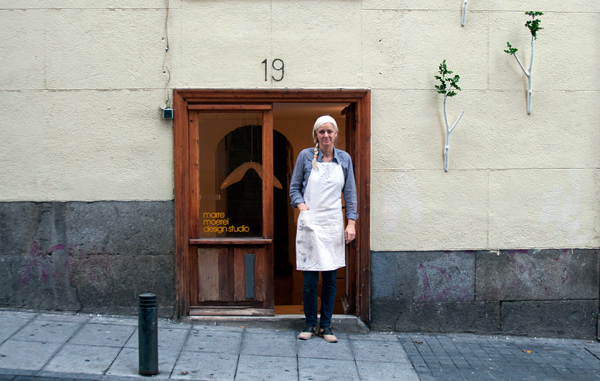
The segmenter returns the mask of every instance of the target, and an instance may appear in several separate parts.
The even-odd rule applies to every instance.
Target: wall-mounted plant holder
[[[458,86],[458,82],[461,76],[457,75],[453,77],[450,76],[453,72],[447,69],[446,60],[444,60],[439,66],[439,74],[434,77],[439,80],[440,84],[435,86],[437,92],[444,95],[443,106],[444,117],[446,129],[446,135],[444,151],[444,170],[448,172],[449,152],[449,142],[450,134],[458,124],[464,113],[463,110],[451,128],[449,124],[446,106],[446,101],[448,97],[452,97],[456,95],[456,91],[460,91],[462,89]]]
[[[525,25],[530,31],[532,37],[531,40],[531,50],[529,70],[526,70],[520,60],[517,54],[518,48],[513,48],[509,42],[507,42],[508,49],[504,50],[507,54],[513,55],[517,61],[519,65],[525,74],[528,80],[527,105],[527,114],[530,115],[532,108],[531,102],[532,104],[532,67],[534,55],[534,42],[537,38],[537,32],[543,28],[540,26],[541,20],[535,18],[544,14],[541,12],[533,11],[529,11],[524,13],[533,18],[525,23]]]
[[[463,26],[464,28],[466,21],[467,3],[469,1],[465,0],[464,1],[462,8],[461,26]]]

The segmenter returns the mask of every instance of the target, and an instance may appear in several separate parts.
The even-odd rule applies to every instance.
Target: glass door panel
[[[197,236],[192,238],[236,238],[263,237],[263,174],[262,151],[262,124],[263,116],[261,112],[200,112],[195,115],[198,131],[197,147],[198,157],[198,188],[199,209],[197,215],[199,219]]]

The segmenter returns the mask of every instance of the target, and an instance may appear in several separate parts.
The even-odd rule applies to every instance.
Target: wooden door
[[[249,105],[204,104],[189,106],[189,215],[190,295],[190,315],[273,315],[273,186],[282,186],[273,175],[273,137],[272,108],[271,104]]]
[[[274,305],[273,290],[273,219],[264,217],[273,214],[273,159],[271,155],[273,143],[272,103],[303,103],[307,102],[348,103],[354,116],[346,115],[351,122],[347,150],[353,151],[360,217],[357,223],[357,237],[348,254],[349,267],[346,284],[347,312],[355,314],[367,323],[370,319],[370,233],[370,135],[371,103],[369,90],[351,89],[331,89],[313,90],[291,89],[240,90],[218,89],[178,89],[173,91],[174,103],[174,168],[176,312],[177,317],[190,314],[272,314]],[[197,146],[209,129],[191,128],[198,125],[200,117],[207,113],[241,114],[247,112],[259,113],[262,118],[262,207],[262,233],[257,235],[222,237],[202,237],[199,230],[204,228],[200,207],[203,191],[196,186],[202,178],[201,167],[205,163]],[[212,220],[225,219],[216,214]],[[254,263],[254,279],[250,278]]]

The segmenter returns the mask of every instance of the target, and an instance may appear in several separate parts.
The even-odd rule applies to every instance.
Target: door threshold
[[[218,326],[225,326],[249,328],[292,330],[301,331],[305,326],[305,316],[302,314],[281,314],[283,315],[265,316],[187,316],[180,318],[181,321],[199,325]],[[370,331],[366,324],[355,315],[334,314],[332,318],[332,327],[335,332],[350,334],[364,334]]]
[[[190,316],[261,316],[270,316],[274,315],[274,310],[272,309],[255,308],[244,306],[233,306],[211,307],[197,307],[195,306],[190,308]]]

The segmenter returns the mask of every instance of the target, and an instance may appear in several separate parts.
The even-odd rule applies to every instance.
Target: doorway
[[[302,274],[295,270],[295,223],[298,211],[291,208],[288,192],[294,163],[301,149],[313,146],[311,134],[314,121],[319,116],[328,114],[335,118],[340,129],[337,147],[346,151],[353,157],[359,205],[359,219],[357,223],[357,239],[347,247],[347,267],[338,271],[338,294],[334,313],[356,314],[365,322],[369,322],[369,195],[370,167],[370,94],[369,90],[174,90],[175,118],[174,122],[177,315],[268,315],[288,313],[302,313]]]
[[[279,173],[286,173],[291,176],[296,158],[302,149],[314,146],[311,133],[314,122],[319,116],[330,115],[335,119],[339,127],[338,141],[335,148],[346,150],[346,117],[343,113],[350,103],[273,103],[273,127],[275,136],[280,133],[287,141],[289,151],[285,153],[277,149],[277,143],[274,143],[274,162],[282,166],[286,165],[287,171],[280,168]],[[274,209],[275,217],[274,258],[275,314],[303,314],[302,295],[303,274],[295,269],[295,239],[298,210],[291,208],[289,194],[289,179],[288,177],[283,197],[278,198],[275,189]],[[346,267],[337,271],[337,290],[334,314],[344,314],[343,297],[346,292]],[[319,291],[321,286],[319,281]]]

